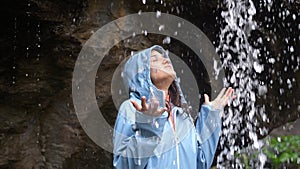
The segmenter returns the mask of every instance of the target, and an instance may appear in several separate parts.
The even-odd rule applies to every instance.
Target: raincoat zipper
[[[173,118],[173,122],[175,123],[172,123],[172,121],[169,117],[169,122],[171,125],[175,139],[176,152],[177,168],[178,169],[180,169],[180,161],[179,152],[178,139],[175,126],[177,125],[175,125],[176,121],[176,113],[173,114],[175,115],[170,118]],[[172,112],[171,112],[172,114],[174,113]]]

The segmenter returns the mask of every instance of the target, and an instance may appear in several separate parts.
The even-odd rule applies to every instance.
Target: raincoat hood
[[[151,47],[132,55],[126,63],[124,67],[123,73],[123,77],[124,83],[126,88],[129,89],[129,95],[130,99],[137,100],[141,100],[141,96],[145,96],[148,102],[151,98],[155,97],[159,102],[160,103],[159,107],[165,107],[165,95],[163,91],[159,89],[152,83],[150,75],[150,62],[151,50],[155,50],[161,53],[164,57],[169,58],[168,53],[168,52],[164,50],[161,46],[155,45]],[[178,88],[180,95],[182,104],[185,104],[186,102],[178,81],[176,76],[175,81],[175,82]]]

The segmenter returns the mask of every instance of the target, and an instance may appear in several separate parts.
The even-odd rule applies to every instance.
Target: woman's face
[[[172,81],[174,80],[176,76],[176,72],[174,71],[173,67],[169,58],[165,58],[162,54],[154,50],[151,51],[150,64],[150,75],[151,79],[154,84],[160,83],[162,81],[168,80]]]

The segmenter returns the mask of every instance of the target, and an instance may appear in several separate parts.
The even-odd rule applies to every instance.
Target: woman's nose
[[[170,63],[170,59],[166,58],[164,58],[163,63],[166,64]]]

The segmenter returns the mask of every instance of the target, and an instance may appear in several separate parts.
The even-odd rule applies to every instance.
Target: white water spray
[[[260,117],[263,113],[263,120],[267,120],[264,109],[256,106],[256,95],[255,91],[258,89],[264,88],[264,84],[260,82],[256,79],[256,75],[264,71],[264,67],[259,63],[260,51],[252,47],[248,41],[251,31],[257,29],[257,24],[253,19],[253,17],[256,13],[256,8],[251,0],[247,1],[226,0],[225,2],[227,10],[221,13],[226,25],[221,31],[219,44],[217,50],[223,60],[223,67],[231,72],[225,80],[225,86],[231,86],[235,89],[236,98],[233,102],[233,106],[229,108],[227,113],[224,117],[223,125],[226,126],[223,130],[224,137],[219,138],[223,150],[218,157],[218,168],[245,168],[244,164],[236,156],[244,150],[239,146],[245,147],[248,143],[247,149],[258,150],[264,145],[258,138],[257,133],[258,121],[255,115],[259,113]],[[257,168],[263,168],[265,161],[263,158],[258,158],[258,162],[254,163],[252,167]],[[262,134],[268,130],[265,129],[261,129]],[[250,140],[248,140],[243,136],[247,136]],[[262,157],[263,155],[258,156]]]

